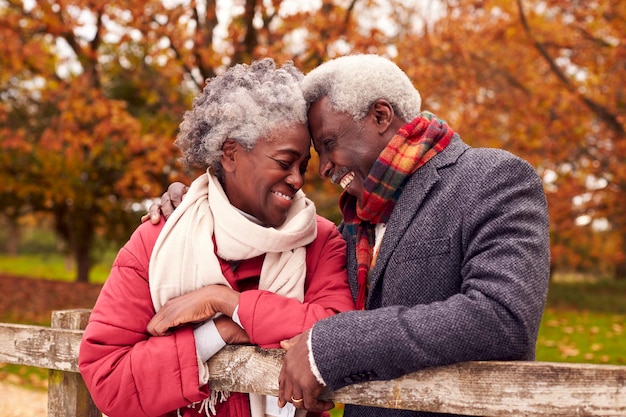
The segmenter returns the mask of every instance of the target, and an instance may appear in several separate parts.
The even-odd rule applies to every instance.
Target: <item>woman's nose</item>
[[[300,167],[298,166],[294,166],[286,180],[286,182],[290,185],[296,190],[297,190],[301,189],[304,183],[304,174],[300,171]]]

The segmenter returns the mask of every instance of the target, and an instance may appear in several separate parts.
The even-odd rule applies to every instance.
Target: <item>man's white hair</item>
[[[421,98],[419,92],[413,85],[406,73],[390,60],[381,56],[372,54],[358,54],[340,57],[323,63],[305,76],[302,85],[304,96],[308,103],[312,103],[327,95],[329,99],[333,110],[350,114],[355,120],[359,120],[366,116],[372,104],[379,99],[385,99],[391,104],[398,117],[407,122],[411,121],[419,114],[421,106]]]

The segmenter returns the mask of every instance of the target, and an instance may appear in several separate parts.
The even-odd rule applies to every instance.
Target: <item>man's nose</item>
[[[319,158],[320,159],[319,166],[319,176],[323,178],[324,179],[329,178],[332,172],[332,164],[326,156],[320,155]]]

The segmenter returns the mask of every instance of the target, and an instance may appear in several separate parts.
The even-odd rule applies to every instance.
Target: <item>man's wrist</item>
[[[313,328],[310,328],[307,340],[308,356],[310,368],[318,383],[324,386],[327,386],[316,364],[313,353],[312,344],[312,338]]]

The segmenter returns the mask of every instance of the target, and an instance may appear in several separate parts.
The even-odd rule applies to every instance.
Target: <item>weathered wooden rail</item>
[[[327,398],[339,403],[478,416],[626,416],[626,366],[529,362],[469,362],[421,371],[390,381],[379,381],[353,385],[326,394]],[[0,362],[32,366],[49,369],[48,413],[50,417],[93,417],[102,415],[93,404],[78,371],[77,358],[80,340],[89,315],[89,310],[54,311],[51,327],[32,326],[0,323]],[[209,361],[212,387],[225,390],[276,395],[278,391],[278,376],[282,359],[282,350],[265,350],[253,347],[227,347]]]

